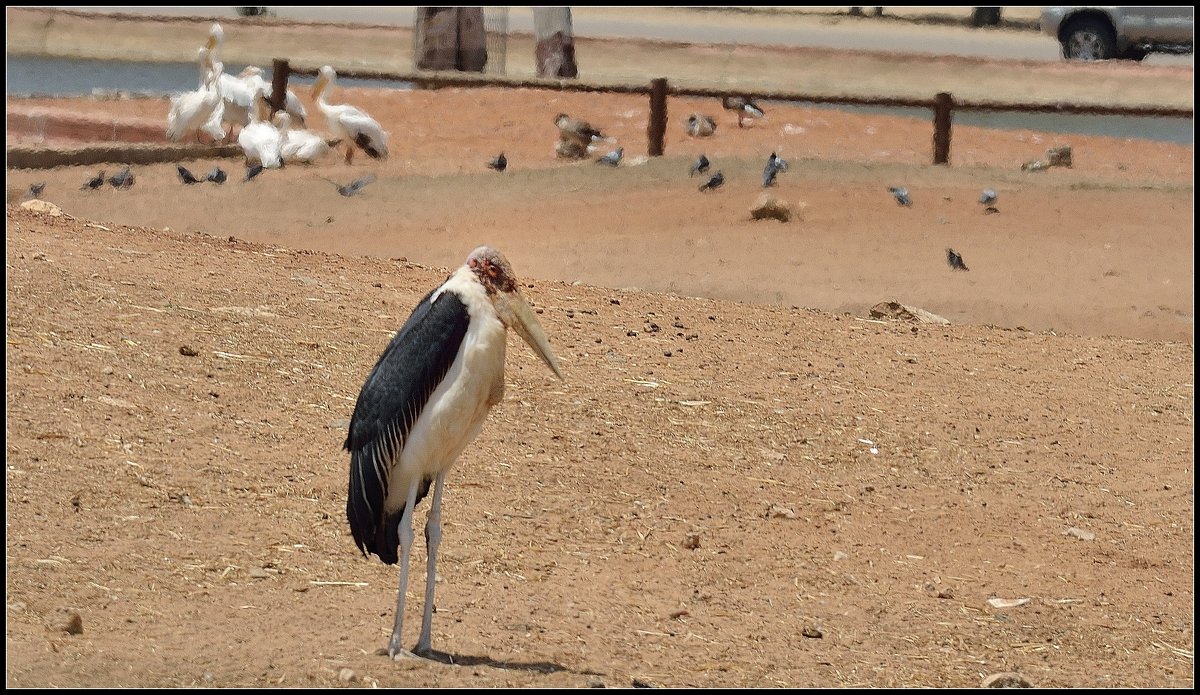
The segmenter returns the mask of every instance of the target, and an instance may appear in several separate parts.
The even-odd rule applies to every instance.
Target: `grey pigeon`
[[[889,187],[888,189],[893,195],[898,205],[906,207],[912,207],[913,204],[906,188],[900,187]]]
[[[135,178],[131,171],[130,167],[126,166],[119,173],[108,179],[109,183],[114,187],[120,189],[125,189],[129,188],[134,184]]]
[[[707,173],[710,167],[710,162],[704,153],[702,153],[691,168],[689,176],[693,176],[697,173]]]
[[[762,183],[763,187],[769,187],[774,185],[777,173],[788,170],[786,161],[780,158],[772,151],[764,168]]]
[[[177,171],[181,182],[188,185],[195,184],[200,182],[188,169],[181,165],[177,165]]]
[[[505,154],[502,152],[487,164],[489,168],[499,172],[502,172],[506,170],[508,163]]]
[[[247,167],[243,181],[251,181],[261,173],[264,168],[262,164],[255,164]]]
[[[365,186],[376,180],[375,174],[369,174],[364,177],[357,180],[348,185],[344,186],[325,178],[335,185],[342,196],[347,197],[353,196],[360,192]]]
[[[27,196],[32,199],[39,199],[45,189],[46,183],[44,182],[40,182],[38,183],[32,184],[28,187]]]
[[[983,189],[979,202],[985,206],[985,214],[999,212],[995,205],[998,196],[995,189]]]
[[[947,262],[951,269],[965,271],[969,271],[969,269],[965,264],[961,255],[952,248],[947,248]]]
[[[698,188],[702,192],[718,188],[724,184],[725,180],[722,172],[718,171],[707,181]]]
[[[765,117],[764,111],[749,97],[736,96],[732,97],[723,97],[722,104],[725,109],[733,111],[737,113],[739,127],[744,127],[743,123],[746,118],[756,119]]]
[[[216,167],[206,175],[206,180],[213,183],[222,184],[227,180],[227,174],[220,167]]]
[[[605,155],[596,161],[598,163],[613,167],[617,167],[622,159],[623,153],[623,148],[617,148],[617,149]]]
[[[81,190],[85,188],[96,190],[102,187],[105,181],[105,171],[101,170],[98,175],[90,179],[81,188]]]

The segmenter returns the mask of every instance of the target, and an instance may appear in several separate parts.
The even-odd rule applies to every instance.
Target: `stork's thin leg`
[[[389,641],[388,654],[394,660],[401,658],[405,654],[401,645],[401,637],[404,615],[405,600],[409,574],[409,560],[414,538],[412,523],[412,513],[416,503],[416,497],[420,480],[418,476],[410,485],[407,496],[405,508],[401,516],[399,527],[400,555],[400,575],[393,631]]]
[[[434,601],[437,555],[441,537],[440,510],[445,474],[444,470],[436,475],[432,500],[425,531],[427,546],[427,575],[423,619],[418,643],[414,652],[420,655],[427,655],[431,653],[431,624]]]

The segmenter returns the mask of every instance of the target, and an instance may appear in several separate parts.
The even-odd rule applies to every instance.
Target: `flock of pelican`
[[[204,133],[217,142],[229,142],[235,127],[239,129],[237,141],[245,156],[247,166],[260,166],[267,169],[278,168],[287,163],[313,163],[332,149],[326,139],[307,128],[308,115],[304,106],[291,90],[286,92],[283,108],[272,115],[272,85],[264,79],[261,67],[249,66],[236,76],[226,73],[219,57],[225,34],[219,23],[213,23],[205,44],[197,52],[199,80],[197,89],[171,97],[166,134],[171,141],[179,142],[190,134]],[[313,91],[313,97],[331,132],[346,147],[345,162],[350,165],[356,147],[376,159],[387,159],[387,134],[378,122],[361,109],[348,104],[329,104],[326,96],[337,80],[334,69],[327,65],[320,69]]]

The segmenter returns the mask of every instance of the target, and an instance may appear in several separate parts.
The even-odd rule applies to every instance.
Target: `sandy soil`
[[[1015,670],[1040,687],[1193,687],[1194,299],[1192,147],[956,127],[951,167],[930,167],[928,123],[783,106],[743,130],[711,100],[672,100],[667,157],[636,163],[645,146],[646,103],[633,97],[494,90],[397,93],[346,88],[337,94],[387,122],[395,143],[391,160],[290,167],[242,184],[239,162],[188,161],[193,170],[220,164],[236,175],[225,186],[182,187],[171,164],[140,167],[132,190],[79,191],[94,168],[8,172],[10,190],[41,180],[64,218],[6,208],[6,685],[13,686],[802,686],[977,686],[987,674]],[[390,629],[397,573],[356,553],[344,519],[346,425],[363,377],[416,301],[484,241],[504,250],[521,276],[567,374],[560,383],[516,339],[510,343],[508,394],[448,481],[433,636],[443,662],[378,657]],[[554,160],[552,116],[561,110],[596,122],[628,148],[619,169]],[[748,220],[765,156],[774,148],[792,163],[772,192],[802,212],[790,223]],[[870,319],[867,309],[883,299],[909,303],[950,318],[950,326]],[[731,179],[724,189],[701,195],[686,169],[701,150]],[[1023,173],[1018,165],[1061,143],[1073,146],[1074,168]],[[73,108],[152,118],[164,101],[75,102]],[[721,120],[714,139],[688,140],[680,121],[695,109]],[[342,198],[322,176],[346,182],[370,171],[380,176],[360,197]],[[424,585],[411,583],[405,643],[414,644]],[[976,200],[985,185],[1000,190],[999,214],[985,215]],[[954,273],[943,261],[947,245],[961,251],[972,270]],[[907,185],[916,204],[900,209],[885,187]],[[503,149],[513,165],[501,175],[482,164]]]

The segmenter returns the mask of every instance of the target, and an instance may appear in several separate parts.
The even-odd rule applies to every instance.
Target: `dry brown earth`
[[[740,130],[709,101],[671,100],[672,117],[702,108],[724,118],[714,140],[690,142],[674,120],[664,158],[614,170],[553,160],[551,116],[561,109],[607,126],[632,156],[644,151],[646,104],[638,98],[503,90],[339,91],[389,124],[397,145],[389,162],[290,167],[248,184],[183,188],[168,164],[140,167],[132,190],[78,191],[94,167],[8,172],[10,190],[41,180],[66,217],[6,208],[6,686],[633,686],[978,686],[987,674],[1012,670],[1045,687],[1192,687],[1194,634],[1194,299],[1192,146],[956,127],[953,167],[928,167],[928,123],[794,107],[773,110],[767,124]],[[451,664],[377,657],[390,629],[397,573],[356,553],[344,521],[344,428],[365,373],[418,298],[483,241],[504,249],[520,275],[568,375],[560,383],[515,339],[510,345],[508,394],[448,481],[433,644]],[[775,192],[804,211],[791,223],[749,221],[763,159],[775,147],[793,162]],[[869,306],[891,298],[950,317],[950,327],[870,319]],[[685,170],[702,149],[731,176],[725,189],[701,195]],[[1029,174],[1018,165],[1065,141],[1073,146],[1075,167]],[[153,118],[163,101],[75,102],[71,108]],[[380,175],[361,197],[343,199],[319,175],[346,181],[370,170]],[[411,584],[405,643],[414,644],[424,586]],[[1001,190],[1000,214],[984,215],[975,198],[988,184]],[[943,260],[946,245],[962,251],[972,271],[952,273]],[[917,204],[899,209],[885,188],[904,182]],[[503,176],[482,167],[501,148],[514,163]],[[72,612],[81,620],[78,635],[61,629]],[[995,607],[990,599],[1030,599],[1018,607]]]

